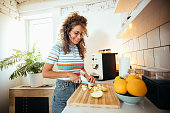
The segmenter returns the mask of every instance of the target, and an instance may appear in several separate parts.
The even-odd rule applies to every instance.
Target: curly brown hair
[[[75,26],[80,25],[81,25],[81,26],[84,30],[85,35],[88,36],[87,33],[87,28],[86,30],[87,23],[87,19],[85,17],[78,15],[79,14],[75,12],[71,14],[64,22],[61,29],[60,30],[61,39],[62,43],[62,48],[65,54],[69,53],[71,51],[69,47],[69,41],[70,41],[69,37],[69,33]],[[84,39],[83,37],[78,44],[75,45],[78,47],[80,57],[83,59],[84,59],[85,53],[86,51]]]

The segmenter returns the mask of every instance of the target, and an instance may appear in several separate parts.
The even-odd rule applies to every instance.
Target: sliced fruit
[[[94,93],[96,91],[99,91],[98,87],[94,86],[93,89]]]
[[[82,85],[82,89],[84,87],[88,87],[86,85]]]
[[[83,87],[82,89],[83,91],[87,90],[87,87]]]
[[[102,85],[102,90],[103,92],[107,91],[107,88],[103,86]]]
[[[102,85],[98,84],[97,83],[97,87],[100,87]]]
[[[88,86],[89,89],[92,89],[93,85],[94,84],[89,83]]]
[[[82,85],[82,90],[84,90],[84,92],[87,88],[87,86],[86,85]]]
[[[92,87],[87,87],[90,89],[92,89]]]
[[[89,82],[88,87],[92,87],[94,85],[90,83]]]
[[[91,96],[95,98],[97,98],[102,97],[103,93],[102,91],[95,91],[91,93]]]

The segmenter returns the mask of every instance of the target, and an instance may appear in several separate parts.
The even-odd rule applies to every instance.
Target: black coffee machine
[[[96,53],[92,54],[92,60],[93,74],[97,79],[98,80],[107,80],[114,79],[118,74],[116,70],[116,55],[119,53]]]

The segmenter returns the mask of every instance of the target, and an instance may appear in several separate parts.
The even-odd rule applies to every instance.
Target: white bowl
[[[116,93],[116,94],[119,98],[121,100],[125,103],[128,104],[136,104],[141,101],[144,97],[144,96],[139,97],[131,96],[124,95]]]

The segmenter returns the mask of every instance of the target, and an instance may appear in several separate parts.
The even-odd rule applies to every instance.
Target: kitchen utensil
[[[93,83],[87,81],[87,80],[83,75],[79,76],[81,77],[81,83],[90,84],[94,85],[93,84]]]

